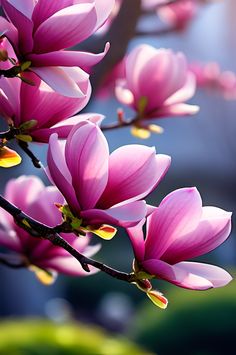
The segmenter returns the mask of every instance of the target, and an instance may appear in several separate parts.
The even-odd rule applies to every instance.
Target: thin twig
[[[121,272],[106,265],[95,260],[89,258],[80,253],[75,249],[64,239],[57,233],[55,232],[54,228],[49,227],[42,223],[38,222],[23,212],[18,208],[4,198],[0,194],[0,206],[14,217],[15,223],[25,230],[34,237],[44,239],[49,241],[56,246],[61,247],[78,260],[84,270],[88,272],[90,271],[88,265],[94,266],[96,268],[117,279],[125,281],[130,283],[135,281],[135,275],[132,273],[128,274],[128,273]]]
[[[22,70],[21,66],[14,66],[9,69],[5,70],[1,69],[0,72],[0,77],[3,76],[7,78],[13,78],[19,75],[22,71]]]
[[[20,134],[20,130],[18,128],[12,127],[11,128],[4,132],[0,132],[0,139],[4,139],[7,140],[7,141],[12,139],[15,138],[16,135]]]
[[[102,132],[103,131],[111,130],[113,129],[117,129],[133,125],[137,120],[137,118],[133,119],[127,120],[120,122],[118,121],[110,124],[104,125],[101,127]]]
[[[154,30],[141,31],[141,30],[136,31],[136,35],[141,37],[146,36],[158,36],[167,35],[176,32],[176,27],[168,27],[166,28],[162,28]]]
[[[41,162],[40,161],[33,153],[28,147],[28,143],[20,140],[19,139],[18,143],[21,148],[30,158],[34,166],[34,167],[38,168],[42,168]]]

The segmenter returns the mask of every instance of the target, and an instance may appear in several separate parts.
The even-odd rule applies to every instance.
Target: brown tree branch
[[[137,279],[133,273],[127,273],[121,272],[110,267],[104,264],[92,259],[87,257],[80,253],[75,249],[52,228],[38,222],[23,212],[0,195],[0,206],[10,214],[14,217],[15,223],[25,230],[33,237],[48,240],[53,244],[57,246],[61,247],[78,260],[84,270],[88,272],[90,271],[88,265],[94,266],[96,268],[117,279],[131,283]],[[8,263],[4,262],[5,266]]]
[[[28,155],[32,162],[34,166],[34,167],[38,168],[42,168],[41,162],[40,161],[29,148],[28,145],[28,143],[20,140],[18,140],[18,144],[24,152]]]

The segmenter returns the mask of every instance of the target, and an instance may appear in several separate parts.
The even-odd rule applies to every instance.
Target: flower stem
[[[28,147],[28,143],[20,140],[19,139],[18,143],[21,148],[30,158],[34,166],[34,167],[39,168],[43,167],[42,166],[40,161],[33,153]]]

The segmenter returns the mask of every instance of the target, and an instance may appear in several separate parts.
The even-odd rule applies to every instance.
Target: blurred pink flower
[[[230,233],[231,225],[231,213],[225,211],[216,207],[202,207],[202,203],[200,195],[196,188],[182,188],[171,193],[163,200],[159,206],[147,219],[147,232],[145,241],[142,229],[143,221],[135,227],[128,229],[128,233],[132,244],[137,262],[140,268],[159,279],[164,279],[178,286],[191,289],[202,290],[226,285],[232,278],[226,271],[216,266],[202,263],[185,261],[183,260],[194,258],[209,252],[224,242]]]
[[[146,196],[156,187],[167,171],[170,164],[170,157],[165,155],[160,154],[156,155],[155,148],[151,148],[139,145],[128,145],[120,147],[109,156],[109,151],[107,142],[103,134],[98,126],[90,122],[86,121],[79,124],[71,131],[67,139],[64,149],[58,141],[56,133],[50,136],[48,156],[48,169],[53,181],[65,198],[71,211],[77,218],[81,219],[82,227],[101,225],[105,223],[126,227],[132,226],[138,223],[141,219],[145,217],[149,209],[142,199]]]
[[[20,259],[24,261],[27,266],[34,271],[38,268],[54,273],[55,272],[78,276],[83,276],[91,274],[84,271],[77,260],[69,254],[63,248],[57,247],[48,241],[30,236],[27,232],[14,223],[13,217],[4,210],[0,208],[0,246],[8,249],[19,255]],[[54,203],[64,203],[64,199],[58,190],[54,186],[45,187],[40,179],[34,176],[22,176],[18,178],[10,180],[7,184],[5,191],[5,198],[15,205],[28,215],[36,220],[49,226],[53,227],[62,222],[61,214]],[[75,249],[87,256],[91,256],[99,250],[100,245],[89,246],[89,237],[78,238],[73,234],[62,234],[63,238],[67,240]],[[94,273],[95,269],[91,268],[91,272]]]
[[[156,49],[148,45],[140,45],[133,50],[126,58],[126,74],[124,79],[117,82],[116,91],[117,99],[124,104],[132,107],[137,112],[140,119],[145,118],[157,118],[167,116],[182,116],[196,113],[199,107],[183,103],[194,95],[195,91],[195,79],[193,74],[188,70],[185,56],[181,53],[174,54],[171,50],[163,49]]]
[[[67,50],[63,50],[81,42],[93,34],[105,22],[112,10],[114,5],[114,0],[59,0],[55,1],[41,0],[2,0],[2,6],[5,13],[10,22],[1,16],[0,21],[0,32],[3,32],[12,44],[20,64],[30,62],[29,69],[35,73],[43,80],[54,90],[65,96],[76,97],[83,97],[84,93],[65,69],[65,67],[79,67],[83,69],[87,69],[99,62],[104,56],[110,46],[107,44],[103,53],[95,54],[84,52]],[[81,69],[81,81],[84,75]]]
[[[179,1],[175,2],[177,3],[170,4],[166,6],[161,6],[157,11],[158,15],[160,16],[163,21],[170,25],[179,30],[182,30],[186,28],[186,27],[195,17],[197,13],[198,8],[197,1],[195,0],[183,0]]]
[[[54,132],[58,133],[60,138],[66,138],[74,125],[82,120],[90,118],[96,122],[103,117],[100,115],[91,115],[89,114],[72,116],[85,107],[90,97],[91,91],[91,87],[88,79],[88,75],[80,69],[75,67],[71,68],[65,68],[65,72],[73,79],[84,93],[83,98],[73,98],[64,96],[52,90],[45,82],[40,80],[34,73],[25,73],[24,78],[35,83],[34,87],[21,81],[17,78],[0,78],[0,113],[8,122],[12,122],[16,128],[20,128],[23,123],[27,125],[27,121],[36,120],[35,125],[25,130],[24,134],[29,134],[35,142],[48,142],[49,136]]]
[[[210,62],[205,64],[195,62],[189,64],[189,68],[194,74],[196,78],[196,82],[198,87],[210,90],[210,91],[215,92],[223,96],[225,99],[234,100],[236,99],[236,75],[231,71],[221,71],[218,63],[214,62]]]

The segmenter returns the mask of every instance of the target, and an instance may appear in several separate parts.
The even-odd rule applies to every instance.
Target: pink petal
[[[146,206],[144,201],[137,201],[124,205],[110,208],[106,210],[94,209],[83,211],[81,213],[81,217],[87,222],[85,223],[93,225],[100,224],[112,224],[126,228],[132,227],[138,223],[142,219],[143,219],[146,213]]]
[[[62,49],[67,48],[83,41],[93,33],[97,18],[94,4],[83,3],[64,8],[54,14],[39,26],[34,35],[34,44],[35,42],[34,51],[37,53],[42,53],[56,51]]]
[[[0,245],[1,247],[5,247],[16,252],[20,252],[22,248],[21,249],[21,244],[17,235],[17,234],[14,229],[14,223],[13,219],[5,210],[1,209],[0,210]]]
[[[199,224],[196,229],[184,235],[180,235],[168,248],[162,257],[163,260],[167,261],[172,264],[184,260],[193,258],[204,254],[209,252],[214,249],[225,241],[229,235],[231,228],[231,213],[215,207],[203,207],[203,212]]]
[[[196,114],[199,110],[199,106],[186,104],[184,103],[178,103],[180,104],[175,104],[168,106],[163,106],[157,110],[155,111],[154,111],[147,116],[150,118],[155,118],[169,116],[183,116]]]
[[[33,118],[38,121],[37,128],[48,128],[69,117],[82,109],[87,103],[90,97],[91,89],[87,74],[83,76],[85,73],[78,69],[81,81],[79,83],[82,90],[85,96],[81,98],[72,98],[61,95],[51,89],[48,85],[43,82],[33,73],[27,73],[27,78],[34,82],[36,86],[32,87],[25,83],[21,83],[21,122],[27,121]],[[70,72],[70,68],[66,68],[66,72]],[[72,71],[77,73],[77,69]],[[31,100],[28,99],[30,95]],[[75,81],[76,77],[74,77]]]
[[[139,100],[142,96],[147,98],[147,108],[148,112],[149,112],[162,105],[165,100],[172,95],[181,88],[184,84],[186,79],[187,69],[186,59],[182,53],[174,54],[171,50],[162,49],[154,51],[157,53],[150,58],[146,59],[146,63],[142,70],[139,74],[139,79],[138,81],[139,89],[137,89],[139,93]],[[150,79],[149,81],[145,80],[148,76]]]
[[[133,106],[135,109],[135,99],[133,93],[127,88],[126,83],[124,80],[117,80],[115,88],[115,93],[117,100],[118,100],[125,105]]]
[[[81,121],[88,120],[99,125],[102,120],[104,119],[104,115],[94,114],[81,114],[69,118],[62,121],[58,123],[50,128],[44,128],[36,130],[34,130],[31,134],[31,135],[34,139],[36,141],[47,143],[52,133],[57,133],[59,138],[62,139],[66,139],[75,125],[81,122]]]
[[[180,270],[188,272],[188,277],[182,281],[180,286],[183,287],[193,289],[205,289],[209,288],[206,283],[211,283],[210,288],[222,287],[228,284],[232,279],[231,275],[228,272],[221,268],[213,265],[201,263],[193,262],[182,262],[175,265],[174,264],[174,268],[178,268]]]
[[[19,45],[21,53],[26,53],[31,51],[33,47],[32,30],[33,32],[33,23],[31,19],[31,16],[34,5],[34,0],[26,0],[22,1],[14,0],[3,0],[2,3],[3,8],[8,17],[13,24],[18,30],[19,38]]]
[[[95,29],[96,30],[102,26],[105,22],[111,13],[115,5],[115,0],[108,0],[110,1],[104,0],[95,0],[95,6],[97,17],[97,23]]]
[[[30,19],[31,19],[32,13],[35,5],[35,1],[33,0],[25,0],[21,1],[17,0],[2,0],[2,6],[3,6],[12,10],[11,11],[14,9],[18,11],[25,16]],[[17,13],[16,13],[17,15],[19,14]]]
[[[1,101],[2,107],[1,105],[0,112],[1,110],[3,116],[7,116],[13,118],[14,116],[14,121],[16,125],[18,124],[18,120],[20,109],[20,87],[21,83],[19,79],[17,78],[7,78],[1,77],[3,78],[0,78]]]
[[[145,243],[146,250],[145,251],[145,259],[159,259],[173,242],[181,236],[194,230],[198,224],[202,213],[202,203],[200,195],[196,188],[184,188],[182,189],[176,190],[168,195],[166,197],[161,203],[155,212],[148,217],[147,222],[147,237]]]
[[[168,106],[171,105],[178,103],[184,102],[193,97],[195,93],[196,89],[196,79],[194,75],[190,72],[189,71],[184,86],[177,91],[165,101],[164,105]]]
[[[103,208],[107,208],[116,204],[125,202],[125,203],[138,200],[143,198],[151,192],[155,188],[167,171],[170,164],[170,157],[165,155],[156,155],[155,149],[139,145],[128,145],[119,148],[111,154],[109,162],[109,177],[107,186],[99,202],[99,206]]]
[[[127,86],[134,95],[135,97],[136,95],[140,97],[139,86],[139,75],[146,63],[147,59],[155,55],[156,53],[156,49],[148,45],[141,45],[132,50],[131,53],[127,56],[126,63],[126,72]]]
[[[144,270],[145,271],[152,275],[156,276],[156,278],[162,279],[166,280],[170,282],[177,283],[177,280],[182,280],[188,276],[187,272],[183,270],[176,269],[171,265],[161,260],[155,259],[146,259],[148,260],[144,260],[141,264]]]
[[[84,121],[77,125],[71,132],[67,140],[65,152],[67,164],[71,174],[74,188],[80,205],[83,210],[93,208],[104,190],[107,183],[108,173],[108,165],[109,151],[107,142],[99,127],[88,121]]]
[[[147,260],[142,263],[143,268],[152,275],[156,275],[157,278],[160,278],[170,282],[178,286],[189,289],[198,290],[205,290],[211,288],[222,287],[229,283],[233,278],[223,269],[213,265],[191,262],[182,262],[174,265],[170,265],[160,260]]]
[[[14,117],[14,115],[15,113],[13,108],[7,97],[1,88],[0,89],[0,115],[5,118]],[[0,79],[0,86],[1,84],[1,80],[3,79]]]
[[[54,1],[42,0],[38,0],[38,1],[35,6],[32,16],[32,18],[34,22],[34,29],[36,30],[40,24],[53,15],[53,14],[66,7],[73,5],[73,0],[66,0]]]
[[[64,204],[65,202],[64,198],[55,186],[44,187],[46,188],[39,192],[36,200],[29,204],[27,210],[26,208],[26,213],[36,220],[49,226],[53,227],[62,222],[62,217],[61,213],[55,205],[55,203]]]
[[[0,32],[5,35],[14,48],[16,51],[18,47],[18,32],[14,25],[13,24],[9,22],[4,18],[1,15],[0,20]]]
[[[66,164],[62,148],[59,144],[56,133],[50,137],[49,145],[47,161],[48,161],[48,168],[51,176],[55,184],[61,192],[67,201],[69,205],[75,213],[80,211],[80,207],[76,197],[74,189],[72,185],[72,180],[70,172]]]
[[[89,67],[90,68],[101,61],[104,57],[110,48],[110,44],[107,42],[103,52],[97,54],[85,52],[75,51],[59,51],[40,54],[31,54],[26,57],[33,62],[33,66],[37,67],[46,66],[64,66],[62,67],[71,66],[76,66],[81,68],[87,71]]]
[[[74,98],[82,98],[85,96],[84,94],[76,83],[66,71],[63,67],[43,67],[39,68],[33,67],[30,69],[35,73],[44,81],[55,91],[64,96],[66,96]]]
[[[23,175],[16,179],[12,179],[8,181],[5,191],[5,198],[22,210],[26,212],[28,205],[32,203],[38,198],[38,194],[44,189],[44,186],[42,182],[38,177],[34,176],[25,176]],[[19,191],[21,192],[19,195]]]
[[[145,249],[144,238],[143,229],[142,229],[145,222],[145,219],[142,219],[136,226],[128,228],[127,231],[128,234],[134,251],[135,257],[138,261],[142,261],[144,259]]]

